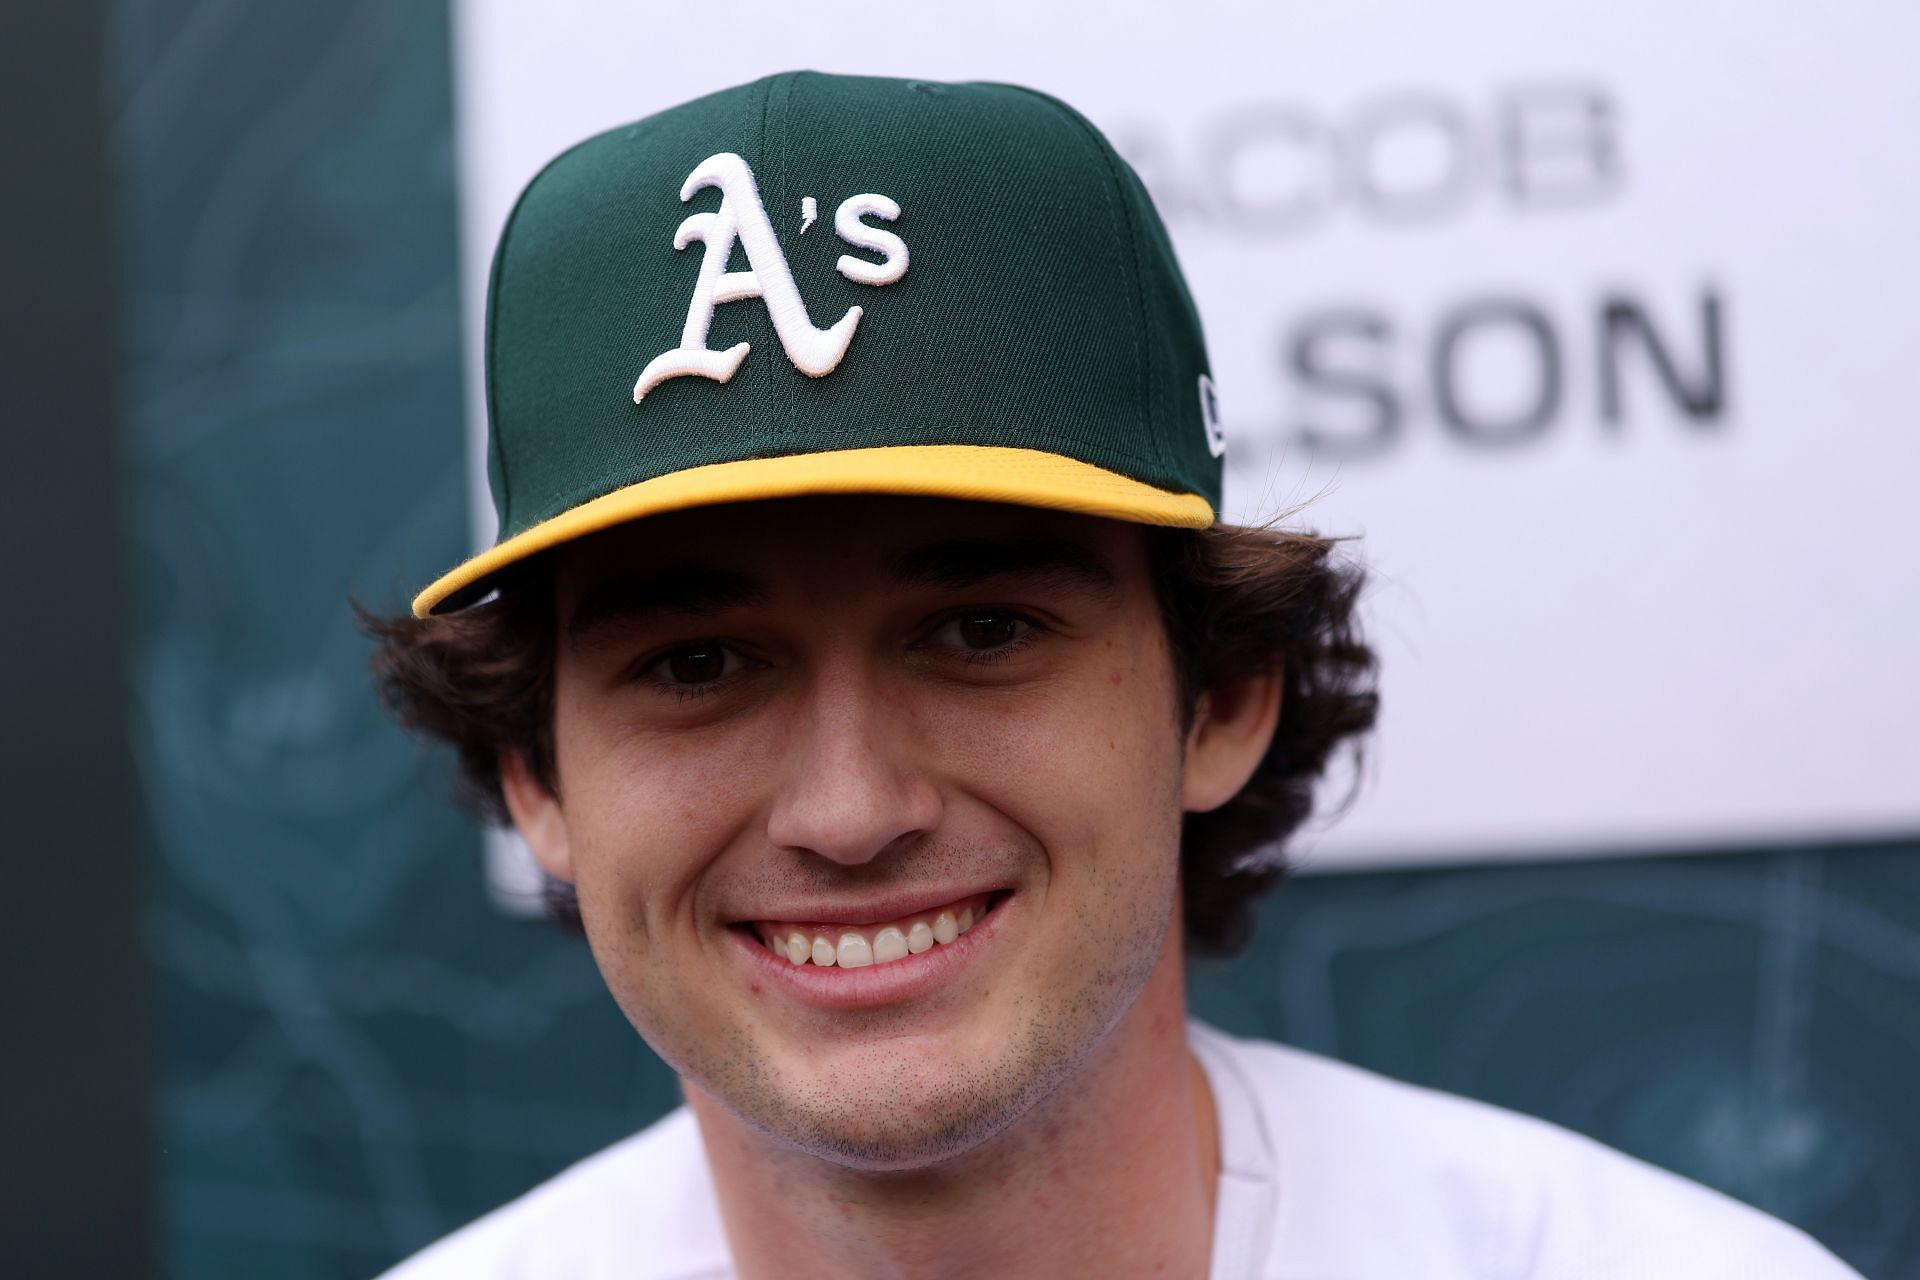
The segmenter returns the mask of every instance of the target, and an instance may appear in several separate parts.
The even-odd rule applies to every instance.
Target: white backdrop
[[[1352,812],[1302,844],[1309,865],[1341,867],[1875,837],[1920,832],[1920,536],[1913,528],[1920,445],[1912,388],[1920,353],[1920,172],[1911,137],[1920,120],[1920,7],[1897,0],[1807,10],[1803,5],[1300,0],[1283,6],[987,0],[937,8],[472,0],[456,4],[457,104],[472,397],[491,244],[519,189],[548,158],[580,138],[724,86],[791,68],[1030,83],[1075,103],[1137,164],[1167,219],[1204,317],[1229,437],[1228,514],[1248,520],[1306,503],[1293,522],[1349,536],[1374,575],[1367,620],[1383,659],[1384,719]],[[473,455],[483,543],[493,536],[476,407]]]

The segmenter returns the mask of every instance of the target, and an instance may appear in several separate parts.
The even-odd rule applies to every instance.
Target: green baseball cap
[[[905,494],[1014,503],[1165,526],[1207,527],[1220,506],[1223,447],[1200,323],[1164,228],[1137,176],[1087,120],[1057,100],[1013,85],[916,81],[797,72],[726,90],[585,140],[548,164],[522,192],[497,245],[489,287],[485,346],[490,482],[500,524],[496,544],[438,579],[413,601],[416,616],[458,609],[485,596],[499,571],[542,551],[616,524],[694,506],[813,494]]]

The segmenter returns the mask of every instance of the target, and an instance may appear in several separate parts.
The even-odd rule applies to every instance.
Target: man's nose
[[[768,836],[779,848],[809,852],[846,865],[864,864],[891,848],[932,832],[941,820],[942,803],[938,789],[922,767],[913,717],[898,695],[882,688],[869,672],[844,669],[818,671],[807,684],[785,747],[787,757],[768,822]]]

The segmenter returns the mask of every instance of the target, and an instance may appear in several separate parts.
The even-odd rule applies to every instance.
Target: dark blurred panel
[[[468,538],[448,17],[443,3],[282,4],[259,0],[125,0],[113,10],[112,108],[125,268],[127,427],[124,461],[132,551],[136,753],[159,854],[147,921],[160,1015],[161,1224],[170,1277],[363,1278],[640,1119],[671,1097],[671,1086],[613,1009],[583,948],[542,925],[502,920],[485,894],[477,828],[453,807],[451,773],[392,726],[375,701],[348,595],[387,612],[465,552]]]
[[[5,892],[0,895],[0,951],[5,964],[0,1025],[0,1269],[10,1276],[135,1277],[150,1274],[152,1256],[148,1009],[138,935],[140,821],[123,728],[127,713],[126,611],[115,437],[118,349],[101,81],[105,6],[80,0],[42,0],[0,7],[0,108],[7,179],[0,215],[5,274],[0,297],[0,430],[0,548],[5,548],[5,622],[0,637],[0,812],[4,812]]]

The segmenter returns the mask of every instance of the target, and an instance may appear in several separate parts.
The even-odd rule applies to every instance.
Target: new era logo
[[[1198,380],[1198,384],[1203,426],[1206,434],[1207,445],[1212,456],[1221,458],[1227,448],[1220,417],[1216,390],[1209,376],[1202,374]]]

